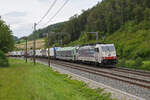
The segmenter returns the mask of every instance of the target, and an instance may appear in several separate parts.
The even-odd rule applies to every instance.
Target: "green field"
[[[94,90],[89,88],[82,82],[80,82],[76,80],[71,80],[66,76],[68,75],[62,75],[57,72],[55,72],[50,68],[45,65],[39,64],[38,63],[35,67],[31,62],[27,64],[20,60],[10,59],[10,67],[0,67],[0,100],[111,100],[110,98],[110,94],[103,93],[103,90],[101,89]]]
[[[40,49],[45,47],[45,42],[44,38],[42,39],[40,39],[36,40],[36,49]],[[22,40],[21,43],[15,45],[16,48],[20,50],[21,49],[25,50],[23,49],[25,49],[25,44],[26,46],[25,41],[26,40]],[[29,41],[28,40],[27,45],[28,50],[32,49],[30,48],[33,47],[33,41]]]

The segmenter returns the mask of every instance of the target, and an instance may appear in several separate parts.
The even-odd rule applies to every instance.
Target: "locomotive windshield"
[[[104,52],[109,51],[115,51],[115,50],[114,46],[102,46],[102,49]]]

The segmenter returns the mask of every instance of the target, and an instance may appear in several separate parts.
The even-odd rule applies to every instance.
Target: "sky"
[[[1,0],[0,5],[0,15],[7,25],[9,25],[12,31],[13,31],[13,35],[14,35],[20,38],[20,37],[27,36],[31,34],[33,30],[33,26],[35,22],[37,23],[46,12],[50,6],[54,1],[55,0]],[[48,25],[54,24],[60,22],[66,21],[69,20],[70,17],[76,14],[81,14],[82,10],[86,10],[89,8],[91,8],[99,2],[102,0],[70,0],[55,18],[47,24],[46,24],[48,21],[56,12],[63,4],[66,0],[57,0],[56,4],[55,5],[48,15],[37,27],[37,29],[45,27]]]

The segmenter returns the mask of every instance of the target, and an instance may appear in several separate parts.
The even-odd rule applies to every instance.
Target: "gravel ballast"
[[[120,90],[131,94],[134,95],[138,96],[139,97],[145,98],[146,100],[150,100],[150,90],[145,88],[141,88],[141,87],[126,83],[116,80],[115,80],[101,76],[97,75],[92,75],[94,74],[89,73],[74,69],[58,65],[54,64],[51,65],[53,65],[68,71],[81,76],[95,81],[109,86]]]

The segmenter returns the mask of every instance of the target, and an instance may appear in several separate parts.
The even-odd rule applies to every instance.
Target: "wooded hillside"
[[[40,29],[39,29],[31,34],[28,38],[29,40],[33,40],[35,38],[42,38],[46,36],[48,32],[60,32],[62,29],[65,23],[66,22],[63,22],[59,23],[47,26],[46,28]]]

